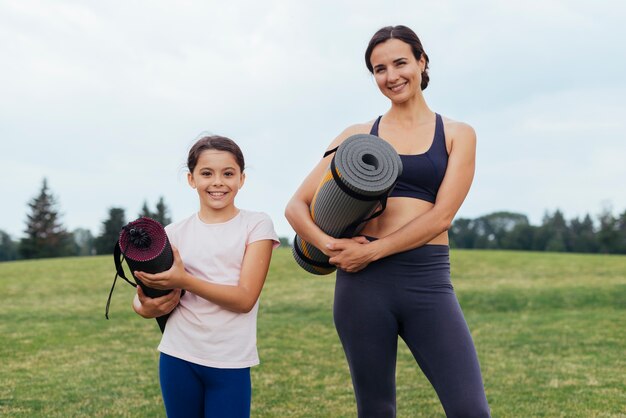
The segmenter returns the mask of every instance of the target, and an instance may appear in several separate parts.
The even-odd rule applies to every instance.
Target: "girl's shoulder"
[[[241,222],[246,234],[248,243],[263,239],[269,239],[275,242],[275,247],[279,244],[279,239],[274,227],[273,221],[269,215],[264,212],[262,212],[240,209],[240,215],[242,222]]]
[[[257,223],[267,222],[272,223],[271,217],[267,213],[259,211],[255,211],[246,209],[240,209],[239,215],[244,224],[250,225],[259,224]]]

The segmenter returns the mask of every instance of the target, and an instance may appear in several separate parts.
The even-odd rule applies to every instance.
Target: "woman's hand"
[[[176,289],[166,295],[156,298],[150,298],[144,294],[141,287],[137,285],[137,294],[133,302],[133,308],[137,314],[145,318],[156,318],[170,313],[178,304],[180,299],[181,291],[180,289]]]
[[[334,255],[330,256],[329,263],[334,265],[343,270],[349,272],[356,272],[363,269],[371,262],[375,260],[376,250],[375,245],[372,245],[366,237],[358,236],[351,239],[340,239],[334,240],[326,245],[327,249],[331,251]]]
[[[183,262],[177,249],[172,246],[174,261],[172,267],[167,271],[155,274],[137,271],[134,272],[135,276],[143,283],[147,286],[156,289],[166,290],[167,289],[184,289],[186,284],[190,276],[186,271]]]

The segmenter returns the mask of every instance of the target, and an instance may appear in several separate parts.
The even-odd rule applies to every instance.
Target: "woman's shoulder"
[[[328,148],[331,149],[339,145],[348,138],[354,135],[361,134],[369,134],[374,123],[375,119],[361,123],[357,123],[349,126],[344,129],[333,141]]]
[[[444,126],[444,130],[447,138],[455,139],[458,138],[460,139],[475,140],[476,134],[474,128],[470,125],[464,122],[458,121],[447,117],[442,115],[442,119]]]

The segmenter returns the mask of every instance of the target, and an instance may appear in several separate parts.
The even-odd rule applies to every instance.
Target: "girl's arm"
[[[137,292],[133,300],[133,308],[136,313],[145,318],[154,318],[165,315],[171,312],[179,303],[181,290],[179,289],[175,289],[171,292],[163,296],[156,298],[151,298],[145,295],[141,287],[137,285]]]
[[[171,269],[163,273],[153,274],[142,272],[135,272],[136,276],[148,286],[157,289],[180,288],[193,293],[228,310],[239,313],[247,313],[255,306],[265,281],[271,259],[273,244],[273,240],[260,240],[249,244],[246,248],[238,285],[226,285],[207,282],[188,273],[185,269],[177,249],[173,247],[174,257],[174,263]]]
[[[343,240],[329,243],[329,250],[340,252],[335,256],[330,258],[329,262],[344,270],[351,272],[360,270],[371,262],[390,255],[422,246],[450,228],[453,219],[468,193],[474,176],[475,164],[476,136],[474,130],[468,125],[459,123],[452,136],[451,146],[446,173],[437,195],[436,202],[432,208],[414,219],[393,233],[370,243],[362,244],[354,240]]]
[[[330,236],[320,229],[314,222],[311,217],[310,210],[310,206],[315,193],[333,157],[333,153],[320,161],[305,179],[288,203],[285,210],[285,216],[289,223],[300,238],[316,247],[329,257],[338,253],[331,250],[326,245],[337,240]],[[343,132],[332,142],[328,148],[329,150],[335,148],[351,135],[364,132],[368,129],[365,125],[355,125],[348,128]]]

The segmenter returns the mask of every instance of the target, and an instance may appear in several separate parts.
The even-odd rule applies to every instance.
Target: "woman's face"
[[[390,39],[374,47],[370,59],[373,69],[373,73],[377,84],[381,92],[392,101],[398,103],[404,102],[414,97],[418,94],[421,95],[421,88],[422,74],[426,64],[422,56],[419,61],[415,58],[410,45],[398,39]]]

